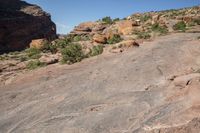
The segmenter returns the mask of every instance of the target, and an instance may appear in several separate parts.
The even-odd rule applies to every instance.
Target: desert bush
[[[197,39],[200,40],[200,36],[198,36]]]
[[[57,52],[57,46],[52,44],[49,42],[45,41],[43,45],[42,50],[44,52],[50,52],[54,54]]]
[[[70,42],[71,44],[72,39],[71,41],[71,38],[67,38],[63,39],[58,39],[54,42],[57,44],[55,44],[57,48],[65,48]]]
[[[23,56],[19,57],[19,59],[22,63],[23,62],[28,60],[28,57],[26,56]]]
[[[184,21],[179,21],[181,22],[176,23],[173,27],[174,30],[185,31],[186,29],[186,25]]]
[[[73,40],[73,41],[77,42],[82,40],[82,37],[79,35],[78,35],[74,37]]]
[[[76,62],[80,62],[83,58],[85,58],[84,54],[82,50],[82,48],[80,44],[69,44],[68,46],[63,49],[62,50],[62,63],[72,64]]]
[[[113,19],[112,21],[111,17],[107,17],[109,16],[102,18],[102,21],[106,24],[112,24],[113,23]]]
[[[120,21],[120,18],[117,18],[113,19],[113,23],[114,22]]]
[[[83,41],[87,41],[90,40],[90,37],[86,35],[78,35],[73,37],[73,42]]]
[[[151,27],[152,31],[161,33],[162,34],[166,34],[168,31],[169,30],[165,27],[161,26],[157,23],[153,24]]]
[[[40,53],[42,52],[38,49],[36,48],[28,48],[30,49],[26,49],[25,51],[27,55],[30,59],[37,59],[41,57]]]
[[[26,67],[26,68],[31,70],[41,67],[46,66],[46,64],[39,61],[40,60],[37,60],[33,61],[29,61]]]
[[[108,42],[106,43],[111,44],[115,44],[122,41],[123,40],[120,35],[116,34],[114,35],[106,41]]]
[[[92,50],[91,51],[90,56],[95,56],[99,55],[103,53],[103,45],[99,45],[97,46],[93,46]]]

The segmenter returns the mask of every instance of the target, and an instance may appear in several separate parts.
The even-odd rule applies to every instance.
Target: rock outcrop
[[[156,36],[163,35],[168,33],[180,31],[180,29],[174,28],[179,22],[183,22],[185,26],[185,30],[191,29],[191,27],[198,25],[200,25],[200,6],[195,6],[197,7],[185,8],[177,10],[169,10],[158,12],[137,13],[130,16],[122,20],[122,19],[117,20],[113,19],[109,20],[110,21],[109,23],[104,20],[105,18],[101,20],[94,22],[88,22],[82,23],[75,27],[73,31],[70,34],[81,36],[88,35],[95,39],[92,40],[95,42],[104,43],[104,41],[96,41],[96,37],[100,34],[109,38],[113,35],[116,34],[122,36],[120,37],[124,37],[128,36],[134,39],[146,39],[153,38]],[[101,40],[103,40],[102,37]]]
[[[8,132],[23,133],[36,133],[40,132],[49,133],[49,132],[56,133],[64,132],[71,133],[200,133],[200,127],[199,119],[193,118],[200,118],[200,75],[199,71],[200,65],[200,47],[199,42],[196,38],[200,35],[200,33],[178,33],[160,37],[153,41],[140,44],[139,48],[130,50],[121,54],[108,54],[104,53],[100,56],[96,58],[91,58],[80,63],[72,65],[62,65],[56,64],[20,75],[7,80],[5,85],[0,86],[0,132],[4,133]],[[43,56],[40,60],[46,63],[51,63],[55,61],[57,54],[52,57]],[[15,67],[11,61],[12,69],[19,69],[23,64],[19,63]],[[2,67],[2,71],[9,71],[6,66]]]
[[[29,46],[29,42],[30,43],[32,39],[36,39],[45,38],[50,40],[56,37],[56,28],[55,24],[51,21],[51,17],[48,13],[44,12],[41,8],[36,5],[32,5],[20,0],[1,0],[0,3],[0,53],[8,52],[12,51],[21,50]]]

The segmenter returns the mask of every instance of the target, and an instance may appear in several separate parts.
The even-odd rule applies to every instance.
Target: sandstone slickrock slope
[[[56,49],[48,49],[48,47],[44,50],[36,49],[28,49],[24,51],[2,55],[0,59],[0,132],[13,133],[104,133],[200,133],[200,21],[200,7],[185,8],[180,10],[172,10],[160,12],[154,12],[130,15],[126,20],[113,21],[106,17],[107,21],[89,22],[83,23],[79,25],[65,38],[52,41],[48,46],[52,46]],[[10,39],[13,40],[5,47],[1,47],[3,51],[20,49],[26,46],[24,42],[36,38],[29,35],[37,28],[41,28],[41,32],[36,32],[37,38],[46,37],[48,34],[50,38],[54,36],[55,32],[55,26],[50,20],[50,16],[44,12],[39,7],[15,0],[8,0],[6,1],[1,1],[0,10],[4,12],[0,19],[0,23],[4,21],[8,22],[9,26],[17,24],[28,24],[30,20],[30,26],[26,25],[22,28],[16,26],[11,28],[11,30],[6,29],[0,34],[0,38]],[[82,52],[94,53],[89,48],[95,47],[96,52],[100,52],[97,46],[102,46],[103,54],[98,56],[87,56],[88,58],[79,63],[71,65],[61,65],[57,63],[62,58],[61,51],[69,46],[74,46],[73,43],[79,43],[83,50],[80,51],[82,57]],[[28,71],[26,63],[35,62],[36,70]],[[36,45],[40,47],[37,42],[42,42],[47,40],[42,40],[32,41],[32,46]],[[38,68],[42,62],[49,66]],[[76,51],[69,54],[73,55],[80,52]],[[17,42],[16,45],[11,45],[12,41]],[[30,56],[32,52],[36,53],[34,57]],[[9,9],[4,8],[9,4]],[[12,31],[16,28],[16,32]]]
[[[85,60],[83,62],[72,65],[67,65],[61,66],[57,64],[28,73],[17,78],[12,84],[0,87],[0,132],[31,133],[39,132],[46,133],[140,133],[199,133],[200,101],[200,75],[199,71],[200,65],[200,42],[196,39],[200,33],[179,33],[160,37],[154,41],[141,44],[140,48],[133,48],[123,53],[113,54],[106,54]]]
[[[0,53],[2,53],[12,51],[21,50],[29,46],[29,42],[30,43],[32,39],[38,39],[42,38],[53,39],[56,37],[56,28],[55,24],[51,21],[51,19],[50,15],[43,11],[40,7],[36,5],[32,5],[20,0],[0,0]]]

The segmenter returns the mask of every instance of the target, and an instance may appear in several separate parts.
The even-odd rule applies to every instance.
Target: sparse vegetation
[[[19,59],[22,63],[23,62],[28,60],[28,57],[26,56],[23,56],[19,57]]]
[[[82,39],[80,35],[78,35],[74,37],[73,40],[73,41],[77,42],[82,40],[80,39]]]
[[[160,26],[158,23],[156,23],[151,26],[152,31],[157,32],[158,32],[163,35],[164,33],[165,35],[168,31],[167,27]]]
[[[28,62],[27,67],[26,65],[27,69],[28,69],[32,70],[40,67],[46,66],[46,64],[39,61],[39,60],[36,60]]]
[[[86,41],[90,40],[90,37],[86,35],[78,35],[74,36],[72,40],[73,42]]]
[[[97,46],[93,46],[93,48],[92,48],[90,56],[95,56],[99,55],[103,53],[103,45],[99,45]]]
[[[143,22],[145,22],[149,20],[150,18],[151,20],[151,16],[149,15],[144,15],[140,17],[140,21]]]
[[[117,18],[113,19],[113,23],[114,22],[120,21],[120,18]]]
[[[50,52],[54,54],[57,52],[57,46],[52,44],[48,42],[44,42],[42,50],[44,52]]]
[[[185,31],[186,29],[186,25],[184,21],[179,21],[181,22],[176,23],[173,27],[174,30]]]
[[[71,44],[71,39],[72,38],[68,37],[64,39],[57,39],[55,42],[55,44],[57,48],[61,48],[61,49],[66,47],[70,42]]]
[[[151,38],[151,35],[147,32],[140,32],[138,31],[132,34],[136,34],[138,39],[147,39]]]
[[[41,51],[38,49],[34,48],[30,48],[26,50],[25,51],[30,59],[37,59],[41,57],[41,53],[40,55]]]
[[[106,24],[112,24],[113,23],[113,19],[112,21],[111,17],[107,17],[109,16],[102,18],[102,22],[104,22]]]
[[[65,63],[70,64],[72,64],[76,62],[80,62],[84,57],[85,59],[85,56],[82,50],[82,46],[78,44],[69,44],[66,48],[62,49],[62,63],[67,64]]]
[[[106,43],[111,44],[115,44],[121,42],[123,40],[120,35],[116,34],[114,35],[106,41],[108,42]]]

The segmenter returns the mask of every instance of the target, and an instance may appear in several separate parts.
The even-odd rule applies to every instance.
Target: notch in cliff
[[[56,26],[51,20],[51,16],[40,8],[39,6],[30,4],[24,1],[18,0],[0,0],[0,53],[10,52],[11,51],[22,50],[28,47],[31,41],[31,40],[45,38],[49,40],[56,38]]]

